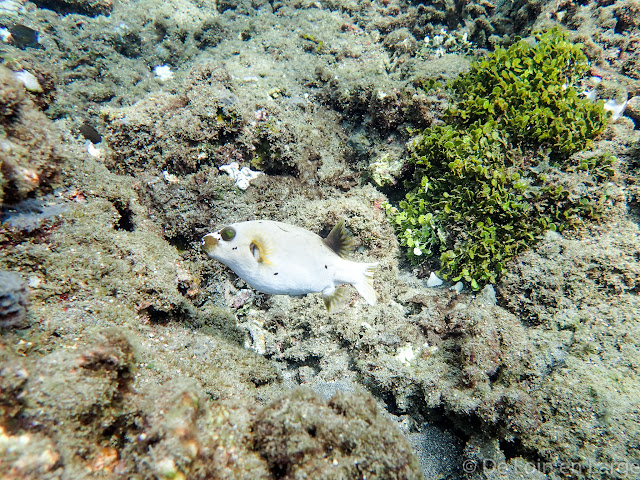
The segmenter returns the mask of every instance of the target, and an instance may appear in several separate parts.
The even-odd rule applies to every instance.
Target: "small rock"
[[[28,291],[26,283],[19,274],[8,271],[0,271],[0,329],[4,329],[8,328],[19,329],[28,327],[26,320],[26,315],[28,303]]]
[[[113,0],[36,0],[33,2],[41,8],[49,9],[63,15],[70,14],[78,14],[91,16],[104,15],[108,15],[113,9]]]
[[[79,127],[79,131],[82,136],[93,144],[101,143],[102,139],[101,135],[94,126],[86,121]]]
[[[431,301],[426,295],[422,294],[416,294],[408,300],[412,303],[424,306],[428,306],[432,303]]]
[[[42,48],[39,42],[39,32],[24,25],[20,24],[14,24],[9,30],[10,34],[8,40],[14,45],[22,50],[29,48]],[[5,5],[7,2],[3,2]]]
[[[640,96],[635,96],[627,101],[625,114],[631,118],[636,124],[636,126],[640,125]]]
[[[492,285],[486,285],[482,290],[477,296],[475,300],[476,304],[488,306],[494,306],[497,304],[496,293]]]

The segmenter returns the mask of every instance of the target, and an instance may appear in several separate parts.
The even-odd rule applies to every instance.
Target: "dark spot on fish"
[[[279,274],[277,273],[279,272],[276,272],[275,271],[274,276]]]
[[[238,247],[233,247],[232,250],[237,250]]]
[[[80,127],[79,130],[83,137],[88,140],[94,144],[99,144],[102,140],[100,133],[90,124],[88,122],[84,122]]]
[[[17,47],[23,50],[27,48],[43,48],[38,41],[39,33],[35,30],[20,24],[16,24],[9,29],[11,36],[11,42]]]
[[[325,269],[328,269],[328,267],[329,266],[325,265]]]

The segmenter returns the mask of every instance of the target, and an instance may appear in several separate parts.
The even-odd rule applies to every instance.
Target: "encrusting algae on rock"
[[[338,285],[346,283],[352,284],[371,306],[376,303],[376,295],[373,286],[373,270],[378,263],[357,263],[344,258],[345,254],[351,250],[353,242],[352,236],[342,221],[337,224],[326,239],[297,226],[266,220],[260,220],[231,224],[216,232],[205,235],[202,240],[203,249],[211,257],[225,264],[252,287],[264,293],[275,294],[302,295],[314,292],[322,292],[324,303],[330,313],[337,311],[346,301],[346,290]]]

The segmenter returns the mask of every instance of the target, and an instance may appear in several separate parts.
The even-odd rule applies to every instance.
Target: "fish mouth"
[[[207,234],[202,238],[201,245],[205,253],[211,255],[216,248],[218,244],[218,239],[212,234]]]

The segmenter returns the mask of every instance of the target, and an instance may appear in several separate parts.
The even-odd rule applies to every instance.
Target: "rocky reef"
[[[11,2],[0,2],[0,161],[2,204],[0,246],[0,465],[12,478],[253,479],[325,478],[586,479],[638,478],[639,280],[639,158],[636,2],[550,2],[262,1]],[[487,126],[475,140],[500,147],[498,156],[541,182],[520,193],[537,213],[566,228],[532,228],[536,217],[518,214],[517,233],[535,237],[503,258],[491,257],[494,277],[451,268],[448,282],[431,289],[424,279],[441,266],[440,254],[396,237],[396,224],[385,205],[398,208],[409,190],[452,193],[434,188],[449,166],[434,151],[451,153],[449,142],[472,137],[474,121]],[[228,223],[261,218],[288,222],[325,236],[341,218],[356,238],[351,260],[379,262],[375,278],[378,305],[370,306],[353,292],[343,312],[328,316],[320,296],[271,296],[257,292],[199,250],[201,236]],[[555,138],[571,132],[573,147],[541,137],[530,143],[508,123],[524,113],[500,109],[504,95],[481,91],[486,68],[502,78],[505,54],[523,58],[528,47],[534,51],[532,78],[512,79],[518,96],[549,63],[567,53],[580,71],[566,88],[560,76],[547,79],[559,93],[571,93],[571,112],[586,116],[584,131],[552,114]],[[479,220],[464,217],[432,237],[458,261],[456,248],[472,237]],[[554,31],[563,54],[536,57],[532,33]],[[225,171],[232,163],[262,173],[243,191]],[[437,213],[430,198],[414,195],[423,216]],[[603,99],[623,106],[617,119],[602,113]],[[406,255],[418,247],[425,262],[414,266]],[[429,186],[414,183],[426,176],[420,157],[430,162]],[[468,187],[468,172],[460,173],[457,186]],[[462,161],[469,157],[464,149],[453,154]],[[540,193],[548,183],[563,188]]]

